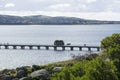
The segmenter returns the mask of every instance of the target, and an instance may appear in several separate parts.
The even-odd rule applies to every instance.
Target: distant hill
[[[53,17],[40,15],[32,16],[22,16],[24,17],[16,16],[2,15],[0,15],[0,25],[77,25],[86,24],[84,25],[89,24],[120,24],[120,21],[106,21],[94,20],[90,20],[78,18],[72,17]]]

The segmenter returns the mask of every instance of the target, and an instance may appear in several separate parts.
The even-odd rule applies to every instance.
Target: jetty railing
[[[58,48],[62,48],[63,51],[67,49],[65,48],[70,48],[71,52],[72,51],[76,48],[80,49],[78,50],[81,51],[85,48],[87,48],[88,51],[91,51],[92,48],[94,48],[98,51],[100,51],[100,47],[98,46],[89,46],[83,45],[85,46],[75,45],[64,45],[60,46],[54,45],[38,45],[32,44],[34,45],[30,44],[0,44],[0,50],[2,48],[7,49],[11,49],[12,46],[12,49],[20,49],[25,50],[27,46],[30,50],[34,49],[35,46],[39,51],[43,46],[46,50],[48,50],[52,47],[54,50],[58,50]]]

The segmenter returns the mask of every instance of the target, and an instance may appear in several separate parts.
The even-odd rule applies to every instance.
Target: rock
[[[13,78],[13,77],[9,75],[5,75],[4,74],[0,75],[0,80],[12,80]]]
[[[30,77],[24,77],[22,78],[18,79],[20,80],[32,80],[32,78]]]
[[[40,66],[38,65],[32,65],[32,71],[34,71],[39,70]]]
[[[52,71],[55,72],[60,72],[62,68],[63,67],[54,67]]]
[[[24,70],[20,70],[17,72],[17,76],[15,77],[20,78],[25,77],[27,75],[25,71]]]
[[[17,71],[24,70],[26,73],[27,71],[27,70],[25,66],[23,67],[17,67],[16,69]]]
[[[38,70],[31,73],[31,77],[35,78],[39,78],[45,80],[49,80],[50,79],[49,72],[47,70],[43,69],[39,70]]]
[[[2,73],[0,76],[0,80],[2,80],[4,75]]]
[[[15,79],[11,79],[14,80],[19,80],[19,78],[13,78]]]

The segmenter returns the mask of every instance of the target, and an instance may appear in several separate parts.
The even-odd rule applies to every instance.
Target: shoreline
[[[73,56],[83,56],[87,54],[98,54],[102,51],[96,52],[97,51],[90,52],[88,51],[86,52],[87,51],[76,54],[71,53],[69,54],[71,58],[63,60],[55,61],[50,62],[46,63],[38,64],[30,64],[26,65],[28,64],[24,65],[14,66],[10,66],[9,68],[5,68],[5,67],[0,68],[0,71],[5,69],[9,69],[7,70],[12,69],[16,69],[17,67],[21,67],[28,66],[32,67],[32,65],[37,65],[42,66],[56,63],[60,63],[72,60],[73,58]]]
[[[14,69],[8,69],[0,70],[0,78],[2,76],[7,77],[11,78],[10,77],[14,79],[17,78],[17,80],[19,80],[21,78],[27,77],[28,78],[32,78],[30,75],[36,71],[42,71],[40,70],[46,71],[50,74],[52,75],[55,70],[56,70],[57,68],[58,72],[63,68],[67,66],[71,66],[75,64],[80,61],[85,60],[83,59],[87,59],[87,60],[96,58],[99,54],[95,53],[97,54],[93,53],[95,54],[88,54],[80,56],[81,55],[75,56],[73,56],[72,59],[63,61],[56,62],[44,65],[38,65],[26,66],[18,67]],[[20,74],[22,75],[19,75]]]
[[[120,23],[116,23],[112,24],[0,24],[0,26],[3,25],[7,25],[11,26],[18,25],[18,26],[23,25],[60,25],[58,26],[62,25],[60,26],[69,25],[120,25]]]

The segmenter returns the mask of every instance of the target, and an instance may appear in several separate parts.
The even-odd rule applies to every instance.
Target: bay
[[[64,40],[65,44],[70,43],[72,44],[70,45],[85,45],[83,44],[95,46],[100,46],[100,41],[107,36],[109,36],[113,34],[114,33],[120,33],[120,25],[0,25],[0,44],[7,44],[5,43],[14,44],[53,44],[55,40]],[[71,59],[73,54],[77,55],[79,54],[84,55],[82,54],[90,53],[86,50],[80,51],[77,50],[73,51],[68,50],[64,51],[59,50],[59,51],[50,50],[48,51],[43,49],[41,50],[15,50],[9,49],[11,50],[6,50],[2,48],[1,50],[0,48],[0,69],[10,68],[14,68],[22,66],[30,66],[34,64],[38,65],[42,65],[54,62],[62,61],[66,60]],[[93,52],[96,52],[94,49]]]

